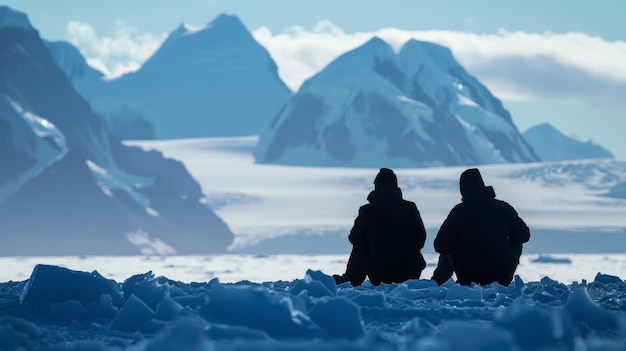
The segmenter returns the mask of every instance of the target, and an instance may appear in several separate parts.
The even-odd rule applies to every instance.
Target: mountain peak
[[[561,130],[549,123],[542,123],[532,127],[523,133],[523,136],[531,145],[542,161],[555,161],[583,159],[614,158],[614,155],[607,149],[589,139],[585,139],[572,133]]]
[[[373,46],[382,47],[389,46],[389,44],[388,44],[382,39],[380,37],[374,36],[363,45],[364,46]]]
[[[208,24],[211,25],[216,26],[241,27],[246,28],[237,16],[223,13],[219,15],[212,21]]]
[[[225,36],[230,40],[236,37],[243,37],[247,38],[251,36],[247,29],[237,16],[225,14],[220,14],[212,21],[203,25],[196,26],[183,22],[169,35],[162,46],[163,48],[184,37],[198,37],[205,38],[206,35],[218,35],[216,37]],[[228,33],[226,34],[214,34],[216,33]]]
[[[433,54],[437,54],[441,56],[452,56],[451,50],[447,47],[436,43],[426,41],[422,41],[414,39],[410,39],[402,46],[409,48],[414,47],[418,47],[423,50]]]
[[[400,48],[400,56],[404,57],[408,57],[412,59],[419,58],[423,60],[429,60],[439,67],[446,69],[452,66],[458,66],[458,65],[450,49],[444,46],[435,43],[410,39]]]
[[[579,142],[586,143],[591,141],[583,138],[577,135],[560,129],[548,122],[544,122],[529,128],[525,133],[535,134],[539,133],[545,136],[550,135],[557,135],[571,139]]]
[[[14,10],[7,6],[0,6],[0,29],[11,28],[18,28],[26,30],[34,30],[29,20],[27,15],[25,13]]]
[[[385,57],[394,57],[395,55],[392,47],[385,41],[378,37],[373,37],[361,46],[345,53],[334,62],[343,64],[348,63],[351,65],[357,62],[369,62],[370,59],[363,61],[364,57],[372,58],[376,57],[380,58]]]
[[[378,37],[374,36],[359,48],[355,49],[354,51],[362,52],[363,51],[369,51],[375,53],[379,53],[383,52],[388,53],[393,55],[393,48],[386,42],[382,39]]]

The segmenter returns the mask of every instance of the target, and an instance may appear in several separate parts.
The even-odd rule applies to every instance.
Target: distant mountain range
[[[298,92],[281,111],[261,137],[256,156],[257,162],[299,165],[377,167],[381,166],[402,167],[421,167],[540,161],[538,157],[519,132],[501,102],[490,93],[488,89],[461,67],[447,48],[433,43],[410,40],[396,54],[390,45],[377,37],[341,56],[303,84]]]
[[[201,203],[202,190],[180,162],[165,158],[159,152],[124,146],[108,129],[104,120],[93,112],[87,101],[76,92],[66,73],[71,72],[73,76],[88,79],[98,76],[66,45],[57,43],[45,45],[24,14],[0,5],[0,241],[0,255],[78,255],[101,254],[202,254],[224,251],[233,240],[233,235],[227,225],[210,209]],[[50,53],[65,63],[63,71]]]
[[[614,156],[610,151],[598,144],[590,140],[585,140],[570,133],[558,129],[549,123],[545,123],[532,127],[523,133],[524,138],[530,143],[541,160],[546,161],[554,161],[586,159],[614,158]]]
[[[114,134],[123,139],[161,139],[218,136],[235,136],[254,135],[267,126],[282,105],[291,97],[292,93],[278,76],[276,65],[265,48],[258,44],[236,16],[221,15],[209,23],[198,28],[183,24],[171,33],[155,54],[136,71],[112,80],[103,80],[102,75],[86,66],[84,58],[68,43],[48,43],[55,59],[72,80],[76,89],[89,101],[95,111],[106,117],[107,123]]]
[[[395,54],[388,44],[377,38],[337,59],[305,83],[296,94],[292,93],[278,77],[276,65],[265,49],[257,43],[236,16],[220,15],[208,24],[197,27],[183,24],[173,31],[155,54],[137,71],[109,81],[98,71],[89,66],[78,50],[67,42],[45,42],[56,62],[70,78],[75,88],[104,119],[109,130],[119,139],[149,139],[255,135],[262,134],[255,154],[257,162],[283,164],[357,167],[385,165],[399,167],[414,167],[534,161],[572,158],[605,157],[593,143],[581,144],[565,134],[557,139],[547,135],[520,134],[502,103],[481,83],[463,69],[448,49],[436,44],[410,40]]]

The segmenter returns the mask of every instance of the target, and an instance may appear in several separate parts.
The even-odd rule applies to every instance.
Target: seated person
[[[420,250],[424,247],[426,232],[419,212],[414,202],[404,200],[394,172],[387,168],[381,168],[374,182],[375,189],[367,196],[369,203],[360,207],[358,215],[348,237],[353,246],[347,265],[346,272],[342,275],[333,275],[337,284],[348,282],[353,286],[360,286],[368,276],[373,286],[382,283],[399,283],[411,279],[418,279],[426,265]]]
[[[463,172],[460,178],[460,190],[463,200],[453,208],[439,230],[434,242],[434,250],[440,254],[439,261],[432,278],[440,285],[444,283],[456,272],[458,284],[469,285],[473,282],[478,284],[485,285],[496,282],[508,287],[512,280],[522,252],[522,244],[530,239],[530,230],[511,205],[495,198],[493,187],[485,187],[482,177],[478,169],[472,168]]]

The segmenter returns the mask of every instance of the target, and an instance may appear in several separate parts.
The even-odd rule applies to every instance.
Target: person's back
[[[415,203],[403,199],[400,189],[396,187],[383,187],[372,192],[368,198],[370,203],[361,207],[358,218],[349,236],[350,243],[368,248],[365,263],[370,280],[373,284],[397,282],[418,278],[425,265],[423,257],[420,252],[425,240],[425,230],[422,232],[423,224]]]
[[[401,190],[397,185],[397,178],[391,169],[382,168],[374,181],[375,188],[368,196],[369,203],[360,207],[359,213],[349,234],[349,239],[353,246],[345,274],[333,276],[338,284],[349,280],[353,286],[361,284],[367,275],[374,286],[383,283],[397,283],[412,279],[418,279],[425,266],[425,262],[420,251],[424,244],[426,237],[426,232],[419,212],[415,203],[403,199]]]
[[[522,243],[527,242],[530,236],[528,228],[511,205],[503,201],[495,199],[495,194],[492,187],[485,187],[478,169],[470,169],[463,173],[460,180],[460,188],[463,196],[462,202],[454,207],[442,225],[434,242],[435,251],[445,255],[457,276],[458,282],[466,285],[472,283],[486,284],[497,282],[507,286],[511,281],[515,270],[518,264],[522,249]],[[444,274],[436,270],[433,278],[440,283],[448,274]]]

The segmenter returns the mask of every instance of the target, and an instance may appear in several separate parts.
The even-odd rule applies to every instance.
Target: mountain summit
[[[530,143],[539,156],[544,161],[556,161],[582,159],[589,159],[612,158],[615,157],[610,151],[590,140],[585,140],[575,135],[558,129],[549,123],[544,123],[532,127],[523,133],[524,138]]]
[[[14,10],[7,6],[0,6],[0,29],[11,28],[17,28],[28,31],[34,31],[34,29],[29,21],[28,17],[25,13]]]
[[[206,25],[195,27],[184,23],[173,31],[158,50],[142,66],[139,70],[109,81],[95,81],[91,86],[75,85],[97,111],[107,117],[107,122],[116,135],[124,139],[173,138],[219,136],[237,136],[258,134],[262,128],[266,127],[282,105],[291,97],[292,93],[278,76],[277,67],[265,48],[258,44],[247,29],[236,16],[222,14]]]
[[[256,162],[301,165],[365,167],[420,167],[539,161],[538,157],[522,137],[501,103],[475,78],[470,75],[457,63],[449,49],[433,43],[410,40],[397,53],[385,42],[379,38],[374,38],[363,45],[339,57],[320,72],[305,82],[298,92],[280,112],[266,131],[262,132],[256,154]]]

